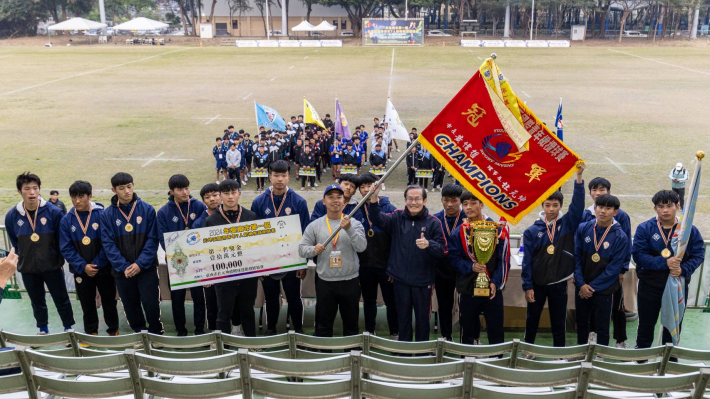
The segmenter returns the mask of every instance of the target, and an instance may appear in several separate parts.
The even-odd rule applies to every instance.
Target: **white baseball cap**
[[[681,164],[680,162],[676,164],[676,168],[677,170],[681,170],[683,166],[682,163]]]

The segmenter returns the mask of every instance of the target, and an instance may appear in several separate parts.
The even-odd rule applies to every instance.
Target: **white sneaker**
[[[625,349],[629,349],[629,348],[628,344],[624,341],[622,342],[617,342],[616,344],[616,348]]]
[[[393,334],[391,335],[390,335],[389,339],[392,340],[398,341],[397,340],[399,339],[399,335],[397,334]]]
[[[231,334],[237,336],[243,336],[243,335],[240,324],[236,326],[232,326],[232,329]]]
[[[481,345],[480,339],[474,339],[473,344],[474,345]]]
[[[218,184],[219,186],[220,182],[219,179],[218,181],[217,179],[216,184]]]
[[[314,186],[317,187],[319,186],[318,183],[314,183]]]
[[[385,191],[386,187],[385,189],[385,185],[383,182],[381,190],[384,191]]]
[[[593,332],[590,332],[588,338],[588,342],[591,343],[596,343],[597,341],[597,333]]]
[[[241,184],[245,186],[246,184],[247,186],[247,182],[246,181],[242,181]]]
[[[311,190],[314,191],[316,190],[315,187],[311,187]]]
[[[536,357],[535,356],[530,354],[525,354],[527,355],[522,355],[521,357],[522,359],[531,360],[535,360]]]
[[[395,150],[398,152],[400,152],[400,149],[398,148]]]
[[[302,186],[300,190],[303,191],[306,189],[303,187]]]

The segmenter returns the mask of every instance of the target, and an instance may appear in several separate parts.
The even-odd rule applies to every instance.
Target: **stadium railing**
[[[241,394],[246,399],[255,394],[279,398],[379,397],[383,398],[516,397],[532,388],[550,388],[540,397],[559,398],[604,397],[605,390],[619,390],[641,393],[660,393],[681,392],[686,397],[701,398],[707,387],[710,371],[704,364],[682,364],[668,361],[672,357],[697,362],[710,361],[710,352],[670,346],[636,350],[587,345],[565,348],[542,347],[514,341],[498,345],[474,347],[442,341],[407,343],[378,338],[368,334],[337,338],[320,338],[291,333],[269,337],[247,338],[215,333],[194,337],[167,337],[144,333],[115,337],[94,337],[72,331],[44,336],[21,335],[0,331],[1,343],[19,345],[12,350],[0,352],[0,367],[21,367],[22,375],[0,377],[0,393],[27,392],[30,398],[40,397],[40,393],[72,397],[107,397],[121,395],[141,397],[145,394],[176,398],[220,397]],[[525,354],[548,359],[565,359],[573,361],[541,361],[519,358]],[[339,350],[350,353],[317,353],[309,359],[308,350]],[[175,357],[174,353],[195,353],[200,357]],[[97,348],[81,347],[93,343]],[[649,361],[639,365],[630,361]],[[156,352],[155,345],[164,348]],[[516,386],[523,391],[512,391]],[[414,353],[426,356],[408,356]]]

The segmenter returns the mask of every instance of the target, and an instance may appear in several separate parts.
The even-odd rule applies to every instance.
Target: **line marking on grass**
[[[529,98],[531,98],[531,96],[527,93],[524,91],[522,91],[523,94]]]
[[[313,52],[317,52],[316,53],[320,50],[317,49]]]
[[[220,116],[222,115],[216,115],[216,116],[208,120],[205,124],[206,125],[208,125],[209,124]]]
[[[623,54],[634,57],[649,61],[655,62],[660,64],[677,68],[683,69],[688,71],[706,75],[710,76],[710,72],[693,69],[674,64],[669,63],[650,58],[645,57],[625,52],[611,49],[607,49],[607,50],[618,53]]]
[[[65,77],[30,86],[23,88],[2,93],[0,95],[1,96],[9,95],[25,91],[51,84],[74,78],[109,70],[123,66],[135,63],[144,61],[165,55],[185,51],[191,48],[186,48],[178,50],[166,52],[159,54],[136,60],[114,65],[107,67],[89,71]]]
[[[289,70],[294,68],[293,64],[292,66],[291,66],[288,68]]]
[[[242,98],[242,100],[245,100],[253,94],[254,93],[249,93],[249,94]]]
[[[308,56],[306,56],[303,58],[304,60],[308,59]]]
[[[273,82],[273,81],[278,77],[274,77],[269,80]]]
[[[164,153],[165,152],[161,152],[155,157],[151,159],[150,159],[145,163],[140,167],[145,167],[154,161],[160,158]]]
[[[0,58],[4,58],[11,57],[14,55],[12,54],[8,55],[0,56]]]
[[[477,58],[482,61],[483,61],[483,60],[479,55]]]
[[[395,53],[395,48],[393,48],[392,51],[391,63],[390,74],[388,90],[388,97],[390,97],[391,96],[392,84],[393,71],[394,67]]]
[[[610,158],[609,157],[605,157],[609,162],[610,163],[616,167],[619,171],[623,173],[627,173],[626,169],[622,166],[614,161]]]

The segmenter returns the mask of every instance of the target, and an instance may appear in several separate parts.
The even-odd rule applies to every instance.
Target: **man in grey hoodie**
[[[342,213],[344,205],[344,191],[338,184],[332,184],[325,188],[323,202],[327,209],[327,214],[312,222],[307,227],[299,244],[299,255],[304,258],[313,258],[318,256],[316,270],[318,278],[316,282],[316,312],[317,316],[315,336],[332,337],[335,317],[339,309],[342,319],[344,336],[359,334],[359,303],[361,292],[359,277],[359,264],[357,253],[365,251],[367,242],[363,226],[358,220],[350,218]],[[339,225],[343,228],[327,246],[322,245]]]

